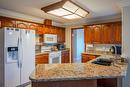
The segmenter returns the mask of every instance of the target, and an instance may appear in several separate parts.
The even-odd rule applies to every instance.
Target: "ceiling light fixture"
[[[40,9],[47,13],[54,15],[59,16],[63,18],[70,19],[77,19],[86,17],[89,13],[89,12],[85,10],[78,5],[73,2],[70,0],[61,0],[61,1],[50,5],[42,8]]]

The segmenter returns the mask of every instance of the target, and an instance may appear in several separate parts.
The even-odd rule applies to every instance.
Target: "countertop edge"
[[[71,78],[62,78],[48,79],[34,79],[30,77],[28,78],[32,81],[30,82],[42,82],[55,81],[60,81],[73,80],[85,80],[98,79],[104,79],[117,78],[124,78],[126,76],[97,76],[93,77],[85,77]]]

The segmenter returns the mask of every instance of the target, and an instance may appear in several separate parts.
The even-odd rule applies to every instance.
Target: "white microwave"
[[[44,34],[44,43],[57,43],[57,35],[53,34]]]

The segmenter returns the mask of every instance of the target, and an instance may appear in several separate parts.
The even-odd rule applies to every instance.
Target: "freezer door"
[[[5,42],[4,47],[4,65],[5,65],[4,67],[5,73],[4,72],[5,77],[4,81],[5,83],[5,87],[15,87],[20,84],[20,68],[18,66],[18,62],[17,64],[18,58],[19,57],[14,54],[13,53],[14,51],[14,53],[19,50],[17,49],[18,45],[18,40],[20,33],[19,29],[9,28],[5,28],[4,31],[4,38],[5,36],[4,44]],[[12,56],[11,56],[12,54],[14,55]],[[13,52],[11,53],[9,52]],[[14,48],[15,47],[17,48]],[[9,56],[10,54],[10,57]]]
[[[22,57],[21,64],[22,62],[21,75],[21,82],[22,84],[26,83],[30,81],[29,78],[30,75],[35,68],[35,31],[33,30],[25,30],[23,29],[21,30],[22,34],[21,32],[22,44],[21,42],[22,46],[22,51],[23,49],[22,54],[23,54]]]

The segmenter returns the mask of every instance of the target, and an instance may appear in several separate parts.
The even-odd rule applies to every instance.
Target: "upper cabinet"
[[[113,25],[110,23],[107,24],[103,24],[102,27],[102,35],[101,40],[102,38],[102,43],[106,44],[104,43],[110,44],[114,43],[113,42],[112,38],[113,40],[113,35],[112,37],[113,33]]]
[[[96,25],[88,25],[84,26],[85,36],[85,43],[98,44],[121,44],[121,35],[122,37],[121,32],[121,22],[116,22],[114,23],[108,23]]]
[[[16,22],[17,21],[13,20],[6,18],[1,18],[1,26],[4,27],[16,27]]]
[[[65,43],[65,28],[60,27],[52,26],[52,21],[50,20],[45,20],[44,25],[42,24],[30,22],[16,19],[5,17],[0,16],[0,27],[11,27],[23,29],[32,29],[36,31],[36,34],[40,34],[38,35],[43,36],[42,34],[56,34],[58,39],[58,43]]]
[[[29,23],[21,21],[16,21],[16,27],[19,28],[28,29],[29,27]]]
[[[88,44],[95,43],[100,43],[101,41],[101,25],[88,25],[90,26],[86,26],[84,27],[85,31],[84,33],[85,37],[84,36],[85,40],[84,39],[85,43],[90,43]]]
[[[120,22],[116,23],[114,23],[113,33],[114,43],[120,44],[122,40],[122,27]]]
[[[101,33],[102,35],[101,29],[101,25],[93,25],[92,27],[92,31],[93,35],[91,36],[93,36],[92,41],[93,43],[97,43],[97,44],[101,42]]]
[[[92,37],[93,31],[92,26],[85,26],[84,29],[85,29],[84,32],[84,37],[85,41],[84,39],[85,43],[87,43],[91,44],[92,43],[93,35]]]

